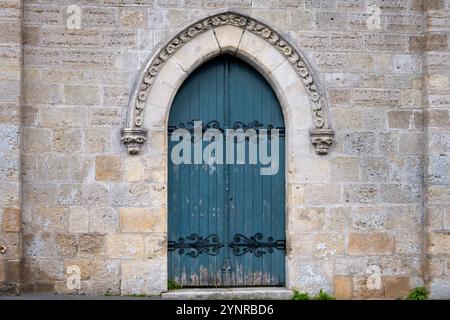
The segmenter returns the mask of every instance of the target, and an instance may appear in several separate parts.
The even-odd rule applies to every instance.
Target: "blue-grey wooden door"
[[[285,160],[284,123],[281,107],[271,87],[259,73],[247,64],[230,55],[222,55],[206,63],[193,72],[179,90],[173,102],[169,117],[168,210],[168,228],[169,280],[186,287],[237,286],[283,286],[285,282]],[[175,164],[172,158],[172,152],[179,141],[172,141],[171,136],[176,128],[185,128],[192,133],[193,121],[202,121],[205,130],[212,127],[224,131],[231,128],[258,129],[280,128],[278,170],[276,174],[262,176],[260,167],[267,167],[258,160],[256,164],[249,162],[249,140],[245,141],[246,159],[244,164],[237,164],[238,146],[234,145],[234,164],[226,163],[227,143],[223,142],[223,163]],[[195,147],[193,142],[190,148],[192,163],[194,159]],[[210,142],[204,141],[200,145],[203,150]],[[267,144],[270,156],[272,150],[269,138]]]

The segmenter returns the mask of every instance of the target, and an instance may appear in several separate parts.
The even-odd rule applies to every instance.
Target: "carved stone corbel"
[[[312,143],[315,148],[316,153],[319,155],[324,155],[328,153],[331,146],[334,140],[334,133],[332,129],[323,128],[321,129],[314,129],[310,130],[311,143]]]
[[[122,136],[121,142],[128,148],[128,152],[131,154],[136,154],[140,153],[142,147],[147,138],[146,139],[147,134],[147,130],[142,128],[125,128],[121,130]]]

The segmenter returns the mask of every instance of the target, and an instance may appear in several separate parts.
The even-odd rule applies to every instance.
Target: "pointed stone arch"
[[[228,53],[236,55],[247,61],[262,73],[273,87],[284,109],[285,118],[289,120],[289,115],[300,110],[294,110],[296,103],[300,109],[302,104],[309,104],[309,111],[302,111],[310,113],[309,133],[311,141],[317,154],[327,154],[333,141],[334,134],[327,118],[327,103],[318,85],[305,58],[282,36],[267,25],[252,18],[236,12],[225,12],[208,17],[190,25],[175,36],[154,55],[147,60],[137,81],[130,99],[127,123],[127,128],[122,129],[122,142],[127,146],[129,153],[135,154],[139,153],[147,138],[147,130],[145,126],[146,112],[150,113],[148,105],[154,105],[164,109],[163,113],[167,119],[170,106],[178,88],[187,76],[199,65],[209,59],[222,53]],[[287,129],[295,129],[296,124],[292,121],[290,126],[288,120]],[[301,91],[300,100],[293,104],[292,99],[297,98],[297,93]],[[309,98],[307,102],[301,99],[305,97]]]

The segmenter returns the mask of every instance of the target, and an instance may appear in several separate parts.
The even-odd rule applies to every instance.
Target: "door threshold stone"
[[[292,291],[286,288],[274,287],[244,287],[242,288],[193,288],[172,290],[162,294],[160,298],[175,300],[225,300],[229,299],[234,300],[248,299],[253,300],[288,300],[292,299],[293,293]]]

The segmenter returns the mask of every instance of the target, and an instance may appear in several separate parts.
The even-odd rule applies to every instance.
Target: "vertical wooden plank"
[[[193,233],[203,237],[216,233],[224,245],[218,256],[200,255],[195,259],[186,254],[180,255],[175,251],[169,253],[169,279],[184,279],[187,286],[242,285],[284,285],[284,252],[276,250],[271,254],[267,253],[258,258],[250,252],[240,256],[234,256],[227,244],[233,241],[234,234],[240,233],[249,239],[260,231],[264,238],[256,240],[266,242],[270,235],[276,240],[285,238],[284,231],[285,210],[284,177],[284,140],[280,148],[280,166],[278,174],[274,176],[260,176],[260,165],[249,165],[246,153],[247,163],[243,165],[185,165],[175,166],[169,162],[169,240],[176,240],[180,237],[186,237]],[[266,126],[270,123],[276,127],[284,127],[281,109],[274,93],[267,81],[251,67],[233,57],[222,56],[207,63],[195,71],[180,89],[174,101],[169,119],[169,126],[194,120],[201,120],[205,123],[217,119],[224,129],[229,128],[237,121],[247,123],[257,120]],[[232,280],[228,283],[223,283],[221,268],[225,257],[229,257],[232,268]],[[175,143],[169,143],[169,153]],[[249,146],[247,141],[246,146],[247,152]]]

